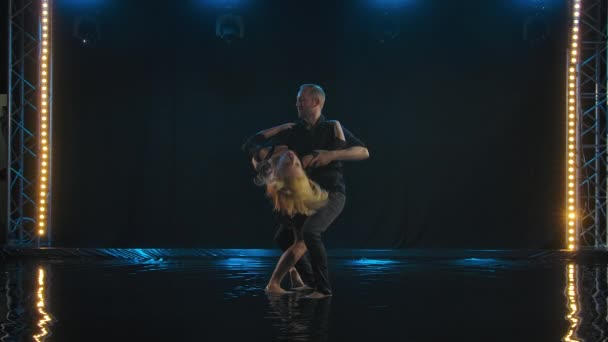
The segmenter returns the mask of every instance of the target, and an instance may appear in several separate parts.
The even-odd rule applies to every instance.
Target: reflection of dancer
[[[299,296],[281,296],[267,295],[270,305],[268,317],[274,321],[272,325],[278,329],[278,333],[277,337],[279,340],[294,341],[328,341],[329,321],[331,302],[331,297],[321,300],[301,300]]]
[[[345,187],[341,164],[341,160],[359,160],[369,158],[369,153],[364,144],[336,121],[327,121],[321,112],[325,101],[325,94],[320,86],[309,84],[300,87],[296,105],[300,119],[298,123],[279,126],[263,131],[250,140],[260,145],[286,145],[302,158],[310,178],[328,192],[327,204],[311,215],[297,220],[291,224],[282,224],[277,232],[275,239],[282,249],[291,252],[279,261],[284,263],[279,271],[291,268],[294,264],[305,282],[313,286],[315,290],[309,297],[320,298],[332,295],[329,279],[326,252],[321,236],[342,210],[345,202]],[[280,288],[271,283],[268,288],[273,291],[281,292]],[[306,257],[297,263],[308,249],[310,256],[310,262]],[[310,161],[306,160],[308,154],[314,154]],[[295,244],[301,238],[303,243]]]

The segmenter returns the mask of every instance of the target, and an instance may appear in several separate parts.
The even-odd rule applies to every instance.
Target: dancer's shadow
[[[277,335],[275,340],[284,341],[312,341],[317,342],[328,341],[329,321],[329,317],[331,302],[331,297],[320,299],[308,299],[299,294],[277,295],[268,294],[267,297],[269,301],[269,318],[273,321],[273,325],[277,331]]]

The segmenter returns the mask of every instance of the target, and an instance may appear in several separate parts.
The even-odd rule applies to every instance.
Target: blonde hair
[[[328,193],[317,184],[306,176],[293,177],[277,178],[271,180],[266,183],[266,194],[272,201],[274,205],[274,210],[290,216],[297,214],[302,214],[308,216],[313,214],[327,203]]]

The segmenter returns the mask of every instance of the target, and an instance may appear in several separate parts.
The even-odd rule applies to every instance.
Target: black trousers
[[[331,294],[331,287],[327,264],[327,255],[322,239],[322,235],[343,210],[346,198],[345,195],[339,192],[329,192],[328,203],[314,214],[310,216],[294,220],[294,225],[281,224],[275,235],[275,241],[284,252],[287,249],[297,240],[304,240],[307,247],[308,251],[296,264],[295,267],[306,284],[312,287],[317,291],[326,294]]]

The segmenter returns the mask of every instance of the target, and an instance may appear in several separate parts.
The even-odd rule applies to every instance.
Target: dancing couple
[[[298,91],[296,104],[299,120],[295,123],[288,123],[261,131],[247,139],[242,149],[249,154],[256,172],[255,183],[265,187],[266,194],[271,200],[280,223],[275,236],[275,241],[283,251],[266,288],[266,292],[273,294],[290,293],[281,287],[282,281],[289,272],[293,291],[311,291],[307,298],[324,298],[332,295],[328,272],[326,251],[322,239],[322,235],[341,212],[346,200],[346,191],[341,161],[367,159],[369,155],[366,145],[346,129],[337,121],[326,119],[322,113],[326,94],[320,86],[312,84],[303,84]]]

